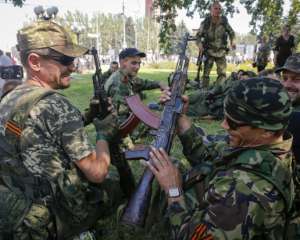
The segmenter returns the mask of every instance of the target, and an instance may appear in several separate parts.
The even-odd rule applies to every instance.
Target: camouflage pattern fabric
[[[105,89],[108,94],[108,96],[112,97],[112,101],[116,109],[121,123],[128,117],[129,111],[128,107],[125,101],[125,97],[130,96],[136,94],[140,94],[144,90],[148,90],[155,89],[160,87],[159,82],[147,80],[148,79],[142,79],[138,77],[132,77],[127,74],[124,70],[120,69],[112,74],[110,78],[107,81],[105,85]]]
[[[283,235],[286,218],[286,212],[291,205],[293,197],[293,186],[291,166],[292,164],[292,157],[290,150],[292,139],[289,135],[284,141],[274,145],[255,148],[232,149],[228,148],[224,145],[212,144],[208,146],[203,145],[202,140],[193,127],[184,134],[180,136],[184,149],[184,154],[190,162],[199,172],[199,176],[204,175],[205,193],[202,200],[203,206],[199,206],[191,209],[187,204],[174,204],[169,206],[167,215],[171,229],[172,239],[261,239],[283,239]],[[223,166],[218,164],[221,159],[227,163]],[[197,179],[192,188],[197,188]],[[185,181],[189,181],[188,177]],[[276,186],[272,183],[275,182]]]
[[[256,61],[257,68],[258,67],[259,67],[263,69],[267,66],[271,50],[271,46],[269,44],[265,43],[259,47],[257,54]]]
[[[268,130],[273,131],[281,130],[286,128],[292,111],[291,105],[291,101],[286,91],[279,81],[266,78],[252,78],[238,82],[234,89],[232,88],[228,93],[224,103],[224,112],[234,120],[248,124],[251,126]]]
[[[102,78],[105,85],[106,82],[112,74],[113,73],[110,69],[108,70],[102,74]]]
[[[189,96],[189,108],[187,114],[188,116],[199,117],[210,115],[218,119],[222,119],[224,110],[223,108],[224,104],[224,100],[229,90],[232,86],[237,80],[235,74],[233,74],[221,85],[216,85],[211,87],[207,90],[199,90],[192,92]]]
[[[72,39],[66,30],[61,26],[54,22],[50,20],[39,20],[25,27],[18,31],[17,35],[17,39],[18,43],[17,47],[19,51],[28,51],[36,49],[46,48],[50,48],[54,50],[67,56],[73,57],[77,57],[81,56],[89,50],[73,43]]]
[[[1,155],[1,179],[0,186],[3,186],[1,193],[1,213],[12,209],[11,216],[16,216],[8,225],[14,226],[13,230],[18,239],[46,239],[54,234],[51,230],[55,224],[64,238],[93,225],[96,220],[110,210],[113,202],[110,198],[111,187],[115,184],[108,179],[103,184],[96,186],[90,184],[74,166],[74,162],[86,157],[94,151],[93,146],[89,143],[87,135],[84,130],[81,114],[68,100],[58,93],[54,93],[43,98],[31,108],[28,118],[23,124],[19,123],[22,114],[27,111],[26,107],[20,111],[12,110],[16,106],[26,105],[26,101],[22,102],[30,92],[38,91],[41,87],[25,85],[21,85],[7,95],[0,103],[1,121],[0,132],[1,138],[8,137],[8,132],[2,132],[8,119],[22,126],[19,143],[19,156]],[[114,200],[118,201],[123,197],[120,191]],[[10,208],[13,199],[20,208],[16,207]],[[1,215],[0,218],[7,219],[7,215]],[[9,187],[10,192],[6,190],[5,186]],[[107,181],[111,182],[105,187]],[[27,172],[29,176],[23,174]],[[114,189],[118,189],[117,184]],[[14,111],[16,114],[11,115]]]
[[[198,32],[197,33],[197,45],[202,45],[204,49],[205,61],[204,60],[203,83],[203,87],[208,87],[209,83],[209,75],[212,68],[214,62],[216,62],[217,68],[217,72],[218,76],[217,79],[217,83],[220,84],[226,79],[226,59],[225,57],[228,51],[227,40],[228,36],[232,42],[235,38],[235,34],[231,26],[230,26],[226,17],[222,16],[220,20],[217,24],[212,23],[211,16],[207,16],[201,24]]]
[[[226,77],[226,69],[227,65],[226,61],[226,57],[213,57],[208,55],[208,56],[205,57],[203,72],[203,81],[202,85],[204,88],[208,88],[210,79],[209,76],[214,63],[215,61],[217,68],[217,78],[215,83],[217,84],[221,84],[225,81]]]
[[[276,72],[281,72],[283,70],[288,70],[296,73],[300,73],[300,53],[296,53],[287,58],[287,59],[283,67],[276,69]]]

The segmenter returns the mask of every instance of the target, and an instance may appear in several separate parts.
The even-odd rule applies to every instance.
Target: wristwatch
[[[182,194],[182,189],[177,187],[171,187],[170,189],[169,187],[167,194],[169,198],[173,198],[180,197]]]

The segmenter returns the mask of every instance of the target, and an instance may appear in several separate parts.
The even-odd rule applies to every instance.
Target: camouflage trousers
[[[48,205],[41,202],[34,202],[30,201],[20,192],[11,190],[4,185],[0,185],[0,240],[25,240],[70,239],[84,231],[96,228],[98,220],[105,218],[113,214],[119,205],[124,201],[122,192],[117,181],[111,179],[107,179],[100,185],[94,186],[101,189],[95,194],[91,192],[86,194],[87,202],[83,203],[81,199],[75,199],[80,197],[80,193],[76,193],[77,188],[73,188],[72,199],[74,196],[73,203],[64,204],[64,199],[61,198],[52,204]],[[76,209],[82,203],[82,213],[71,213],[72,208]],[[60,233],[57,235],[57,229],[60,229]],[[101,233],[102,229],[98,229],[97,232]],[[100,194],[102,196],[94,196]]]
[[[204,88],[208,88],[210,79],[209,76],[214,63],[215,61],[217,68],[217,75],[216,84],[222,84],[226,79],[226,69],[227,65],[226,61],[226,57],[220,57],[206,56],[206,58],[204,62],[203,79],[203,86]]]

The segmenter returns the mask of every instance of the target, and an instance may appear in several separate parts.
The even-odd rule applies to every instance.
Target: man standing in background
[[[221,84],[226,78],[226,55],[229,50],[227,45],[228,37],[230,38],[230,44],[232,49],[235,49],[236,46],[234,42],[235,34],[226,17],[221,15],[221,11],[222,11],[220,3],[216,1],[211,5],[210,12],[210,16],[206,17],[202,23],[201,22],[200,28],[197,34],[197,44],[199,48],[199,52],[205,56],[204,65],[203,79],[203,83],[202,87],[207,88],[209,85],[209,77],[214,61],[217,66],[217,75],[216,83]]]

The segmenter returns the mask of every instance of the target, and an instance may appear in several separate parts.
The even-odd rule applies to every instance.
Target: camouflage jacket
[[[204,175],[204,193],[202,206],[191,209],[188,205],[176,203],[169,206],[167,214],[172,231],[172,239],[190,239],[205,240],[212,239],[216,240],[223,239],[282,239],[286,220],[286,211],[290,209],[293,199],[293,193],[294,189],[291,170],[292,159],[290,150],[292,137],[288,136],[283,142],[274,145],[240,149],[230,149],[223,144],[213,144],[209,146],[205,146],[193,127],[180,137],[184,148],[184,152],[194,169],[198,170],[200,175]]]
[[[228,36],[232,42],[233,41],[235,37],[235,35],[234,31],[231,26],[230,26],[226,17],[224,16],[221,17],[220,22],[216,24],[212,23],[210,15],[204,19],[204,20],[201,24],[196,36],[197,38],[197,43],[198,45],[202,44],[204,48],[204,52],[209,56],[216,57],[223,57],[227,54],[228,50],[228,44],[227,42]]]
[[[207,91],[199,90],[192,92],[189,96],[189,106],[188,115],[197,117],[201,116],[210,115],[215,117],[219,119],[223,118],[223,110],[224,100],[228,92],[236,81],[236,78],[232,75],[221,85],[216,85],[212,87]]]
[[[102,74],[102,76],[104,83],[107,81],[112,74],[113,73],[110,69],[108,70]]]
[[[24,84],[19,86],[14,90],[4,97],[0,103],[0,128],[1,146],[0,153],[0,174],[1,178],[0,185],[3,183],[14,191],[19,192],[20,190],[26,195],[26,199],[39,202],[46,197],[51,199],[55,196],[55,207],[60,209],[56,214],[60,215],[61,221],[72,224],[81,224],[88,218],[93,219],[90,209],[103,200],[90,198],[92,190],[92,187],[87,180],[74,165],[74,162],[83,159],[92,153],[95,150],[89,141],[83,126],[82,116],[79,110],[72,105],[67,99],[60,94],[54,91],[40,99],[30,106],[28,99],[31,94],[45,89],[37,86],[32,86]],[[3,200],[10,195],[5,196],[0,192]],[[95,190],[95,192],[100,192],[103,190]],[[16,212],[16,207],[11,210]],[[13,220],[20,222],[20,219]]]
[[[125,73],[125,70],[120,69],[112,74],[105,84],[105,89],[109,97],[111,97],[114,105],[117,110],[119,116],[126,118],[129,112],[128,106],[125,101],[125,96],[130,96],[136,94],[140,94],[144,90],[149,90],[159,88],[160,86],[159,82],[155,81],[151,81],[146,79],[142,79],[138,77],[132,77]]]
[[[256,61],[256,65],[261,66],[267,65],[271,50],[271,46],[267,43],[266,43],[262,45],[260,45],[260,46],[257,53]]]

